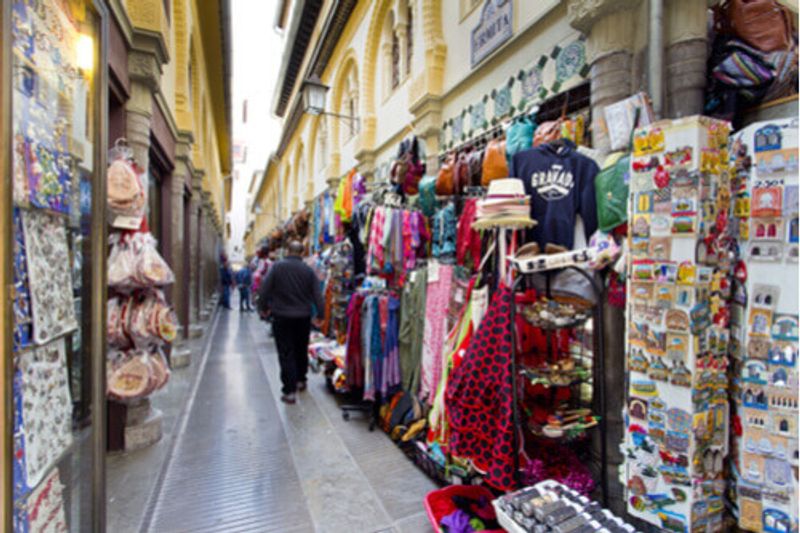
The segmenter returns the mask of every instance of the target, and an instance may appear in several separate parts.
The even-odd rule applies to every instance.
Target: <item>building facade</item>
[[[176,281],[168,290],[168,297],[175,307],[186,337],[192,325],[202,318],[204,306],[216,289],[218,256],[223,246],[225,213],[231,208],[231,120],[229,80],[229,6],[226,0],[201,1],[197,0],[109,0],[109,146],[125,137],[133,150],[137,163],[149,173],[149,202],[148,225],[159,241],[159,249],[175,273]]]
[[[580,85],[591,86],[591,113],[597,118],[605,105],[647,87],[646,50],[648,39],[647,3],[640,0],[523,2],[518,0],[382,0],[374,2],[286,1],[279,4],[275,24],[287,34],[286,47],[272,111],[284,120],[282,136],[265,179],[255,179],[245,242],[251,249],[275,226],[354,168],[378,181],[386,177],[400,140],[409,135],[416,135],[425,149],[429,174],[436,171],[441,153],[486,131],[502,120]],[[703,2],[669,0],[666,7],[665,72],[672,73],[664,90],[667,112],[676,117],[701,110],[705,72],[706,27]],[[301,83],[315,73],[329,88],[326,111],[355,119],[303,114]],[[607,145],[601,124],[594,120],[594,147],[603,150]]]

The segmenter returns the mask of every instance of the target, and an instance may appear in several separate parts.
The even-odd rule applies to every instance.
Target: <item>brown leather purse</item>
[[[718,32],[735,36],[750,45],[764,52],[770,52],[788,50],[793,46],[793,16],[787,8],[775,0],[728,0],[715,9],[715,25]]]
[[[497,139],[493,139],[488,142],[486,147],[482,165],[482,186],[488,186],[491,181],[508,177],[508,170],[505,152],[505,142]]]
[[[455,194],[462,195],[469,185],[470,174],[468,156],[468,152],[460,152],[457,157],[454,169]]]
[[[450,153],[446,157],[439,170],[436,181],[435,186],[436,195],[441,196],[449,196],[455,194],[455,183],[454,174],[455,158],[454,154]]]

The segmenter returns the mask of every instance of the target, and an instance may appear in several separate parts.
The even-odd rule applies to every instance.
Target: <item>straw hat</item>
[[[473,229],[478,230],[502,227],[517,229],[534,227],[536,223],[530,216],[530,198],[525,192],[523,182],[517,178],[505,178],[491,181],[485,198],[477,203],[477,215],[476,220],[472,225]]]

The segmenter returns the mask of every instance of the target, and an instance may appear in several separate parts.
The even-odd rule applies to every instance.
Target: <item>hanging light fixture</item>
[[[359,122],[358,117],[327,112],[325,110],[325,102],[327,93],[330,88],[322,82],[318,76],[315,74],[304,80],[301,86],[301,94],[304,112],[315,116],[324,115],[355,122],[357,126]]]

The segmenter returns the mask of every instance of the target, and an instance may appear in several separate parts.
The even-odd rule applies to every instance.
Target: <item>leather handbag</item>
[[[480,186],[482,179],[482,173],[483,153],[479,150],[473,150],[468,157],[468,161],[470,174],[469,181],[469,186]]]
[[[715,9],[715,25],[718,32],[735,36],[750,45],[764,52],[771,52],[790,49],[793,45],[793,33],[792,16],[788,9],[775,0],[728,0]]]
[[[533,146],[537,146],[561,139],[562,127],[564,121],[563,117],[556,120],[544,122],[538,126],[535,132],[533,140]]]
[[[469,185],[469,180],[470,172],[469,167],[468,152],[460,152],[457,157],[454,169],[454,174],[455,194],[461,195]]]
[[[505,146],[505,142],[497,139],[493,139],[487,143],[484,155],[483,162],[482,185],[487,186],[491,181],[508,177],[508,167],[506,161]]]
[[[439,170],[436,181],[435,187],[436,195],[443,196],[449,196],[455,194],[455,181],[454,174],[455,158],[454,154],[450,153],[446,157]]]

